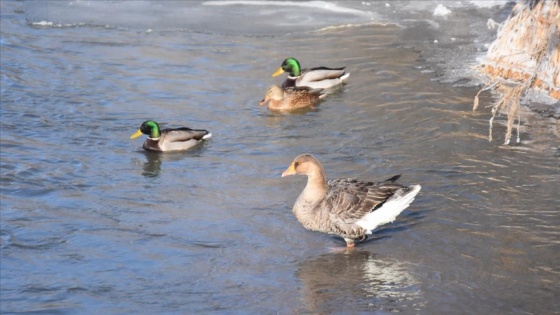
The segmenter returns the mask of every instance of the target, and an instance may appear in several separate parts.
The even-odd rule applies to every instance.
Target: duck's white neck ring
[[[160,137],[154,138],[148,137],[149,140],[157,141],[161,138]]]

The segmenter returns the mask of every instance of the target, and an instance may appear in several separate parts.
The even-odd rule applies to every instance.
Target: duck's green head
[[[280,68],[275,72],[274,72],[272,76],[275,77],[285,72],[288,72],[291,77],[295,77],[300,76],[301,72],[301,70],[299,62],[294,58],[291,57],[284,60]]]
[[[130,136],[130,140],[138,137],[143,134],[147,135],[151,138],[159,138],[160,136],[160,130],[159,126],[156,122],[152,120],[148,120],[143,123],[140,128],[137,132]]]

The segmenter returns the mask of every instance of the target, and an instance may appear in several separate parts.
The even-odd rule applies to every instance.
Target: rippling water
[[[559,160],[554,151],[559,139],[553,135],[536,141],[530,123],[524,126],[521,145],[504,146],[487,140],[489,111],[470,111],[477,88],[440,82],[457,80],[439,66],[465,68],[456,54],[438,55],[443,51],[476,51],[491,34],[467,27],[484,25],[487,18],[508,15],[507,7],[452,9],[461,18],[436,19],[426,10],[433,2],[393,2],[384,8],[384,2],[312,2],[297,8],[290,3],[200,2],[2,1],[1,42],[1,313],[120,314],[151,313],[202,314],[223,313],[274,314],[418,313],[422,314],[489,313],[550,314],[559,310],[560,218],[558,214]],[[322,161],[329,177],[356,177],[376,181],[401,172],[403,184],[422,183],[423,191],[393,224],[386,225],[350,253],[332,249],[344,246],[343,240],[303,229],[290,210],[305,181],[303,177],[283,178],[279,176],[297,154],[311,152]],[[290,115],[272,113],[257,105],[269,84],[280,82],[270,75],[287,56],[296,56],[304,66],[346,66],[351,75],[348,84],[313,111]],[[214,138],[195,150],[165,155],[144,153],[141,142],[127,138],[148,118],[166,125],[210,129]],[[438,38],[442,49],[434,49],[434,38]],[[494,132],[503,134],[504,125],[497,125]]]

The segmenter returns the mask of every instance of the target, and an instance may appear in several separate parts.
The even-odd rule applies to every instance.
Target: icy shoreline
[[[496,29],[489,29],[489,20],[501,23],[507,19],[515,3],[507,0],[454,2],[430,1],[409,1],[350,1],[346,2],[324,1],[255,1],[203,1],[191,2],[187,5],[181,2],[169,1],[145,1],[135,2],[121,1],[99,2],[63,1],[28,1],[23,4],[29,24],[40,28],[59,27],[77,27],[100,26],[108,28],[139,30],[156,33],[160,31],[183,31],[221,34],[235,36],[280,36],[295,32],[308,32],[327,31],[341,27],[359,26],[390,23],[400,25],[400,46],[418,50],[430,69],[419,69],[424,72],[433,72],[436,81],[457,86],[483,86],[485,79],[482,74],[473,69],[483,61],[489,46],[496,38]],[[533,95],[521,103],[545,117],[560,118],[560,102],[545,95]],[[231,18],[226,22],[222,21],[225,14]],[[251,17],[250,24],[246,17]]]

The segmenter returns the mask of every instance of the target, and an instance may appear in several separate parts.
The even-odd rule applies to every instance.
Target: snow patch
[[[451,10],[450,10],[441,4],[438,4],[438,5],[434,11],[433,15],[436,16],[445,16],[450,14],[451,12]]]

